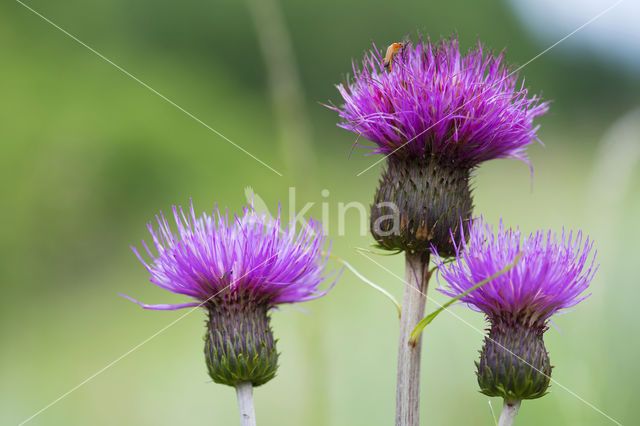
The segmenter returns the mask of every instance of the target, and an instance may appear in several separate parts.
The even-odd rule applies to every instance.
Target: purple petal
[[[593,244],[588,238],[584,239],[581,232],[557,235],[547,231],[539,231],[523,238],[519,230],[505,229],[501,221],[496,232],[480,218],[469,224],[467,237],[456,250],[456,261],[446,264],[434,250],[435,261],[439,268],[438,281],[442,278],[448,284],[437,290],[452,297],[460,295],[481,281],[503,269],[520,254],[520,261],[509,271],[463,297],[461,301],[486,314],[489,318],[496,317],[526,318],[544,325],[550,317],[576,305],[588,296],[585,292],[597,269]]]
[[[321,223],[311,219],[296,227],[296,222],[282,227],[280,212],[274,217],[265,213],[259,213],[250,207],[244,208],[242,214],[229,216],[225,208],[223,213],[217,206],[211,216],[204,214],[197,217],[192,203],[188,210],[177,207],[172,209],[178,232],[172,231],[165,216],[161,214],[157,217],[158,229],[148,226],[157,256],[143,243],[151,260],[146,262],[141,254],[134,248],[134,253],[150,272],[150,281],[157,286],[178,294],[182,294],[203,302],[228,293],[237,293],[254,301],[271,305],[282,303],[295,303],[322,296],[327,292],[320,290],[320,285],[325,279],[324,272],[328,255],[322,255],[327,238]],[[193,303],[181,305],[146,305],[124,296],[147,309],[169,310],[198,305]]]
[[[485,54],[481,44],[464,55],[460,53],[457,38],[435,42],[421,40],[415,45],[410,42],[393,59],[391,72],[386,71],[382,63],[382,53],[375,48],[366,55],[360,66],[353,64],[354,78],[345,85],[338,85],[337,88],[344,101],[343,106],[330,108],[338,112],[342,121],[338,126],[365,137],[378,145],[370,149],[373,153],[390,154],[401,157],[436,155],[463,166],[472,167],[484,161],[496,158],[517,158],[529,164],[526,151],[527,146],[538,140],[533,120],[547,112],[549,103],[542,102],[538,96],[530,96],[523,82],[518,85],[518,77],[504,63],[502,55]]]
[[[145,309],[154,310],[176,310],[189,307],[194,307],[199,306],[203,303],[194,302],[174,305],[166,304],[160,304],[150,305],[142,303],[122,293],[117,293],[121,296],[129,300],[134,302],[139,305]]]

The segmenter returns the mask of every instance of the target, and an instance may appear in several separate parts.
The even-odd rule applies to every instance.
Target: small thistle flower
[[[593,244],[588,238],[584,239],[580,231],[576,234],[563,232],[560,238],[550,232],[539,231],[523,239],[519,230],[506,230],[501,222],[496,234],[481,218],[469,226],[469,241],[456,246],[456,260],[446,265],[440,257],[436,258],[441,277],[449,284],[439,291],[453,297],[458,296],[479,282],[501,270],[520,254],[520,260],[513,268],[460,299],[473,309],[484,313],[490,323],[489,334],[480,353],[480,360],[476,363],[478,380],[481,392],[489,396],[501,396],[507,401],[538,398],[544,395],[549,385],[552,367],[543,340],[543,333],[547,330],[549,318],[557,312],[574,306],[588,296],[584,294],[597,269]]]
[[[374,142],[371,152],[387,156],[387,167],[383,174],[372,206],[371,231],[381,247],[393,250],[426,251],[434,244],[442,256],[452,255],[454,251],[452,236],[458,239],[460,219],[468,222],[472,212],[472,201],[469,183],[471,171],[484,161],[499,158],[517,158],[529,164],[525,148],[537,138],[533,120],[547,111],[548,105],[535,96],[528,97],[528,89],[517,85],[518,75],[504,65],[503,55],[485,54],[480,44],[463,56],[460,52],[456,37],[436,43],[421,40],[415,45],[409,42],[392,58],[391,71],[386,71],[381,52],[375,49],[366,55],[361,67],[354,66],[354,79],[337,87],[345,102],[340,108],[333,108],[344,121],[338,125]]]
[[[323,296],[328,291],[319,291],[319,285],[325,279],[323,272],[327,258],[321,255],[326,238],[321,224],[310,218],[297,233],[295,223],[282,229],[280,215],[274,218],[266,213],[259,214],[249,207],[243,208],[243,215],[230,220],[226,212],[222,214],[217,208],[212,217],[205,214],[197,218],[192,204],[187,216],[181,208],[172,208],[177,227],[177,233],[173,232],[163,214],[157,217],[158,231],[149,222],[148,227],[158,254],[154,255],[143,240],[143,245],[151,258],[151,263],[146,263],[136,249],[132,249],[150,273],[152,283],[164,289],[191,297],[197,302],[175,305],[146,305],[125,296],[147,309],[171,310],[192,306],[203,306],[208,311],[207,332],[205,338],[205,356],[210,376],[215,382],[235,386],[247,383],[258,386],[272,379],[276,375],[278,354],[270,325],[269,312],[279,304],[303,302]]]

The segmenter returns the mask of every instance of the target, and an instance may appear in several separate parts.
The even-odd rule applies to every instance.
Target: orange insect
[[[383,64],[387,71],[391,73],[392,65],[392,61],[395,55],[401,52],[402,49],[406,46],[406,42],[398,42],[392,44],[387,48],[385,56],[383,60]]]

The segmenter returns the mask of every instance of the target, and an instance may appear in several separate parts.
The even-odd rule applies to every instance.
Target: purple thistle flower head
[[[454,298],[483,280],[497,273],[514,261],[518,253],[522,256],[513,268],[460,299],[474,309],[485,313],[491,322],[498,319],[513,321],[533,327],[545,327],[547,319],[560,310],[572,307],[588,296],[584,294],[597,269],[593,244],[588,238],[583,238],[582,232],[562,232],[560,237],[548,231],[538,231],[523,239],[519,230],[506,229],[501,221],[496,233],[480,217],[468,226],[468,242],[463,239],[456,249],[456,260],[446,265],[440,257],[436,258],[441,278],[449,284],[440,291]]]
[[[538,231],[523,239],[519,230],[505,229],[501,221],[496,233],[480,218],[468,226],[468,242],[464,239],[456,248],[456,260],[446,265],[440,257],[436,259],[441,277],[447,281],[448,287],[439,290],[450,296],[459,296],[477,284],[501,271],[521,256],[518,262],[512,268],[460,299],[472,308],[485,313],[490,323],[489,333],[480,352],[480,360],[476,362],[478,382],[481,392],[489,396],[501,396],[507,401],[538,398],[546,394],[550,382],[552,366],[543,339],[548,319],[560,310],[572,307],[588,296],[584,294],[597,269],[592,243],[580,233],[563,232],[560,237],[548,231]]]
[[[149,222],[148,227],[157,251],[155,256],[143,240],[143,244],[152,260],[147,264],[136,249],[132,248],[151,275],[151,282],[169,291],[189,296],[198,301],[179,305],[146,305],[124,296],[147,309],[171,310],[192,306],[203,306],[208,311],[207,332],[205,339],[205,358],[210,376],[215,382],[235,386],[248,382],[255,386],[263,385],[277,375],[278,355],[270,323],[269,311],[278,304],[303,302],[327,294],[318,287],[324,279],[323,272],[328,256],[323,256],[322,251],[326,238],[322,225],[311,218],[297,231],[295,222],[283,228],[281,224],[280,213],[275,218],[266,213],[259,214],[251,207],[244,207],[242,215],[231,218],[216,207],[212,215],[196,216],[192,203],[187,215],[180,206],[172,209],[178,232],[173,232],[166,218],[161,214],[157,218],[158,230]]]
[[[548,111],[548,104],[536,96],[529,96],[523,81],[519,86],[517,72],[512,72],[504,63],[504,56],[485,52],[481,44],[464,55],[460,53],[457,39],[453,37],[436,43],[420,39],[416,45],[409,41],[392,59],[390,73],[385,68],[381,52],[376,47],[366,54],[361,66],[353,65],[354,79],[337,87],[345,102],[340,108],[333,108],[344,121],[338,125],[374,142],[378,146],[371,148],[373,152],[403,158],[438,157],[456,166],[472,168],[482,162],[497,158],[517,158],[529,164],[525,148],[537,138],[533,120]]]
[[[205,214],[197,217],[192,203],[187,215],[181,207],[173,207],[173,215],[178,229],[174,233],[164,215],[156,216],[159,229],[155,230],[152,223],[147,224],[158,255],[152,252],[143,240],[143,244],[152,261],[147,263],[135,247],[131,248],[150,273],[152,283],[171,292],[187,295],[199,302],[176,305],[146,305],[127,297],[147,309],[169,310],[205,304],[216,304],[223,300],[242,299],[272,307],[277,304],[302,302],[322,296],[327,293],[318,289],[324,279],[323,272],[328,257],[321,254],[327,238],[321,223],[310,219],[297,231],[294,223],[282,228],[280,215],[272,217],[266,213],[258,213],[251,207],[244,207],[242,216],[228,217],[227,212],[221,213],[217,206],[212,216]]]

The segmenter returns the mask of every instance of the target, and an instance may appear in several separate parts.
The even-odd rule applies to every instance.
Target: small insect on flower
[[[387,48],[385,56],[383,60],[383,64],[385,68],[390,73],[392,69],[392,61],[396,54],[400,53],[407,43],[405,42],[397,42],[392,44]]]
[[[384,155],[387,165],[383,172],[372,205],[370,217],[371,231],[378,244],[388,250],[407,250],[413,252],[428,252],[433,244],[443,258],[454,256],[460,235],[460,223],[471,221],[473,206],[470,184],[472,172],[483,162],[499,158],[518,158],[528,165],[527,147],[538,140],[535,119],[546,113],[549,106],[520,83],[517,74],[505,63],[503,54],[493,55],[480,43],[467,52],[461,52],[456,36],[434,42],[420,38],[416,44],[407,39],[387,47],[386,56],[376,48],[366,54],[361,64],[354,64],[354,77],[337,87],[344,101],[340,107],[330,107],[338,112],[342,121],[339,126],[356,134],[356,145]],[[368,147],[358,141],[366,138],[374,144]]]

